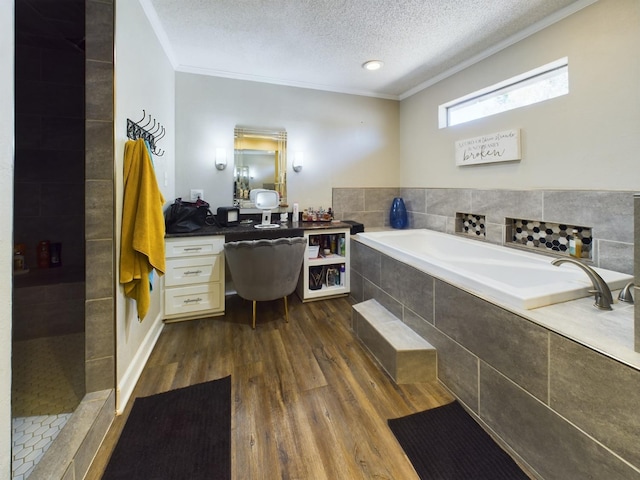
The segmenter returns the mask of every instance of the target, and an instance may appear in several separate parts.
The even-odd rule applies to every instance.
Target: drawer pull
[[[197,270],[195,271],[186,271],[185,270],[184,275],[198,275],[202,273],[202,270]]]
[[[182,302],[186,304],[194,303],[198,303],[202,301],[202,298],[197,298],[195,299],[186,299]]]
[[[202,247],[186,247],[183,249],[185,252],[190,251],[198,251],[202,250]]]

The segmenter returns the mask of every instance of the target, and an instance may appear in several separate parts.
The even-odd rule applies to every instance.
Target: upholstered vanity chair
[[[301,269],[306,245],[305,237],[294,237],[284,238],[229,242],[224,245],[225,256],[230,273],[237,292],[240,297],[253,302],[253,308],[252,329],[256,327],[256,302],[274,300],[280,298],[284,298],[285,318],[288,323],[288,309],[287,298],[296,288]]]

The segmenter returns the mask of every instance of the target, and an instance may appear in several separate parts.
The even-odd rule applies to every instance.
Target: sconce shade
[[[293,170],[297,173],[301,171],[303,167],[304,163],[304,152],[299,151],[295,153],[292,165]]]
[[[225,148],[216,148],[216,150],[215,165],[218,170],[223,170],[225,169],[227,165],[226,150]]]

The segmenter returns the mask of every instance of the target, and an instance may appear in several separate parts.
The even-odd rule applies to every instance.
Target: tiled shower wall
[[[86,141],[85,164],[85,224],[86,278],[85,328],[86,336],[86,393],[115,388],[115,363],[114,250],[114,73],[114,26],[115,6],[113,0],[86,0],[86,68],[85,131]]]
[[[41,2],[32,4],[23,0],[15,2],[17,24],[15,48],[15,91],[16,145],[14,181],[14,242],[25,244],[25,261],[30,273],[14,277],[12,320],[14,341],[84,332],[84,270],[85,262],[84,239],[84,114],[85,56],[83,47],[84,29],[84,9],[82,0],[75,0],[56,10],[47,10]],[[62,243],[62,268],[38,268],[35,248],[41,240]]]
[[[338,219],[359,221],[369,228],[389,226],[389,212],[393,197],[401,196],[404,200],[409,215],[409,228],[425,228],[448,233],[455,233],[456,212],[482,215],[486,217],[486,241],[497,244],[503,244],[507,234],[506,218],[526,219],[591,227],[593,238],[593,265],[633,275],[634,265],[634,192],[596,191],[444,189],[424,188],[334,188],[333,193],[333,208]]]
[[[114,0],[85,0],[85,90],[84,215],[85,281],[85,397],[68,422],[31,474],[35,478],[83,478],[115,415],[115,372],[114,229],[114,54]]]
[[[15,54],[16,165],[14,175],[14,238],[16,243],[25,243],[25,264],[33,271],[37,270],[36,248],[40,240],[62,243],[62,258],[65,268],[73,267],[84,268],[84,84],[84,51],[79,45],[84,35],[83,18],[72,18],[63,23],[55,17],[65,34],[65,38],[50,26],[55,20],[43,19],[36,9],[31,10],[25,2],[16,2],[20,20],[30,22],[31,28],[19,27],[16,35]],[[69,8],[66,12],[82,15],[82,9]]]

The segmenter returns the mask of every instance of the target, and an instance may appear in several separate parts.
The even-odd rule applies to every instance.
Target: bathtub
[[[589,296],[592,285],[586,274],[575,265],[565,264],[554,266],[550,264],[555,257],[491,244],[425,229],[402,230],[358,233],[355,238],[362,243],[393,258],[458,287],[510,306],[527,310]],[[609,270],[593,268],[610,286],[612,291],[622,288],[628,282],[633,280],[632,276]]]

